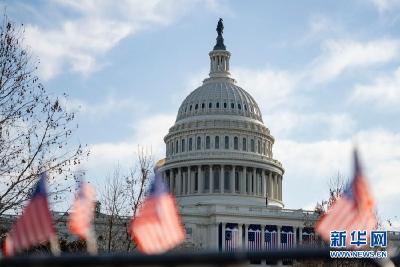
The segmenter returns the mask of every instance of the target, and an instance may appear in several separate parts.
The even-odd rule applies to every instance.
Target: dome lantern
[[[230,52],[226,50],[226,48],[224,44],[224,40],[222,35],[224,27],[222,18],[220,18],[216,29],[218,35],[216,40],[216,44],[213,49],[209,54],[210,58],[210,70],[209,77],[229,77],[230,75],[229,70],[229,66]]]

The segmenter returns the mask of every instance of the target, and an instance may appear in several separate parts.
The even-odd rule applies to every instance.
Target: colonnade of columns
[[[239,224],[236,224],[237,234],[230,234],[230,242],[227,242],[224,234],[227,229],[227,223],[223,222],[224,223],[218,223],[214,228],[216,231],[215,236],[218,237],[215,241],[216,242],[215,246],[223,251],[231,251],[236,249],[253,250],[259,250],[279,248],[289,248],[304,244],[308,245],[318,245],[319,241],[312,228],[307,228],[295,226],[271,225]],[[252,240],[249,237],[249,232],[253,232]],[[257,231],[252,230],[252,227],[258,227]],[[231,238],[236,238],[235,242],[231,242]],[[282,239],[282,235],[287,235],[283,241]],[[273,230],[270,230],[272,226]],[[269,236],[266,237],[267,233]]]
[[[226,193],[246,195],[250,195],[266,197],[277,200],[282,200],[282,176],[276,172],[271,171],[266,169],[251,167],[232,165],[202,165],[182,167],[172,168],[163,172],[163,178],[169,187],[171,192],[178,196],[186,195],[212,193]]]

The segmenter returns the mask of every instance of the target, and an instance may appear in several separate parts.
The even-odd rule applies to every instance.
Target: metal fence
[[[296,248],[294,249],[280,250],[258,251],[216,252],[171,252],[159,255],[127,254],[106,254],[95,256],[72,254],[64,254],[60,256],[37,255],[35,256],[21,256],[10,258],[5,257],[0,259],[0,266],[5,266],[26,267],[30,266],[34,267],[61,266],[69,267],[92,266],[100,267],[113,266],[186,266],[192,265],[205,266],[219,266],[246,265],[251,262],[263,263],[258,266],[265,266],[265,263],[272,264],[282,263],[283,259],[289,259],[293,262],[297,262],[313,260],[326,263],[333,262],[340,262],[341,260],[330,258],[330,252],[329,248],[322,248],[318,249],[312,248]],[[400,255],[383,260],[363,259],[358,259],[353,261],[363,262],[367,266],[400,266]]]

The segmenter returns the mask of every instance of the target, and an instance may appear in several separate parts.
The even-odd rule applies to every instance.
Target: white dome
[[[191,117],[202,115],[218,115],[222,114],[242,116],[257,120],[262,122],[262,116],[259,108],[253,97],[242,88],[234,84],[234,80],[229,78],[210,78],[205,80],[204,84],[196,89],[186,97],[179,109],[176,121]]]

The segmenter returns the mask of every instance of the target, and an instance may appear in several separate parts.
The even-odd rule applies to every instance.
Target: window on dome
[[[247,112],[247,105],[244,105],[244,108]]]
[[[189,108],[190,112],[192,109],[192,105],[190,105],[190,110]]]
[[[192,138],[189,138],[189,145],[188,143],[189,149],[187,150],[192,151]]]
[[[175,147],[176,145],[175,149],[175,153],[178,153],[179,149],[178,151],[178,140],[176,140],[176,142]]]
[[[230,189],[230,171],[226,170],[224,172],[224,189],[225,191],[229,191]]]
[[[195,105],[195,110],[199,109],[198,108],[198,104]]]
[[[247,151],[247,142],[246,138],[243,138],[242,143],[242,149],[243,151]]]
[[[267,153],[267,148],[265,140],[263,143],[263,154],[266,155]]]
[[[187,112],[187,107],[185,107],[185,112]]]
[[[220,190],[220,170],[218,169],[214,169],[213,172],[214,182],[213,186],[214,184],[214,192],[219,192]]]
[[[210,182],[209,171],[207,170],[205,170],[204,175],[204,191],[206,191],[207,192],[210,188]]]
[[[251,152],[255,152],[255,143],[254,139],[251,139]]]
[[[234,149],[237,150],[238,150],[238,145],[239,147],[238,141],[238,137],[234,137]]]
[[[198,190],[198,174],[196,171],[194,179],[194,191],[197,192]]]
[[[234,109],[234,103],[231,103],[231,109]]]
[[[262,141],[258,140],[257,145],[257,150],[260,155],[261,153],[261,142]]]
[[[211,108],[212,108],[212,103],[210,102],[208,107]]]
[[[203,110],[205,107],[205,103],[204,104],[203,102],[201,106]]]
[[[224,103],[224,108],[227,108],[227,103]]]
[[[229,136],[225,136],[225,149],[229,149]]]
[[[219,149],[219,136],[215,136],[215,149]]]
[[[216,108],[219,108],[219,102],[216,103]]]
[[[235,192],[238,193],[239,193],[240,189],[239,188],[240,183],[239,176],[239,172],[237,171],[235,171]]]
[[[172,155],[174,152],[174,146],[173,142],[170,143],[171,151],[170,151]]]
[[[210,136],[206,136],[206,149],[210,149]]]
[[[196,149],[199,150],[201,149],[201,137],[197,137],[197,140]]]
[[[181,152],[185,152],[185,139],[182,139],[181,142]]]
[[[242,104],[238,103],[238,109],[241,110],[241,105]]]

